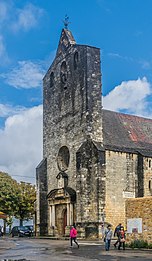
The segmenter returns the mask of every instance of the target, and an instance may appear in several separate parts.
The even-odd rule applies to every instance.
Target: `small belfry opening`
[[[76,51],[74,55],[74,70],[76,70],[78,66],[78,52]]]
[[[51,72],[50,77],[50,87],[53,87],[54,85],[54,74],[55,73]]]
[[[67,81],[67,66],[65,61],[63,61],[61,65],[61,69],[60,74],[61,82],[64,86],[64,89],[67,89],[67,86],[65,85]]]

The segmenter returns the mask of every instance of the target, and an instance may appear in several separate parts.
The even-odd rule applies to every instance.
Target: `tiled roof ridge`
[[[137,118],[142,119],[149,121],[152,121],[152,119],[147,117],[137,115],[133,114],[124,113],[110,110],[106,109],[103,109],[103,112],[107,112],[117,114],[123,117],[124,115],[124,117],[129,119],[133,118],[136,119],[134,118],[139,119]]]

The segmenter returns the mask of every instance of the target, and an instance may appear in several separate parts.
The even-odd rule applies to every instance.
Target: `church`
[[[43,158],[36,170],[37,193],[36,208],[36,229],[37,235],[46,235],[59,237],[68,236],[70,227],[75,223],[77,227],[79,237],[86,238],[99,238],[101,235],[101,226],[110,224],[114,227],[119,223],[125,224],[125,199],[152,196],[152,120],[131,115],[105,110],[102,107],[102,75],[100,65],[100,49],[95,47],[77,44],[71,32],[68,28],[63,28],[61,34],[55,58],[43,79]]]

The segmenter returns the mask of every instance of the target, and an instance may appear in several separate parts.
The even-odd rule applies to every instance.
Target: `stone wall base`
[[[93,239],[97,239],[101,237],[101,224],[96,222],[88,223],[89,222],[85,223],[77,223],[78,237],[81,238]]]

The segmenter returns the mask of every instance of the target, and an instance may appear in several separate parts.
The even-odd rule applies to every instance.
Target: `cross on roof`
[[[68,29],[68,26],[70,22],[69,23],[69,18],[66,14],[65,17],[65,19],[63,21],[65,28],[66,29]]]

